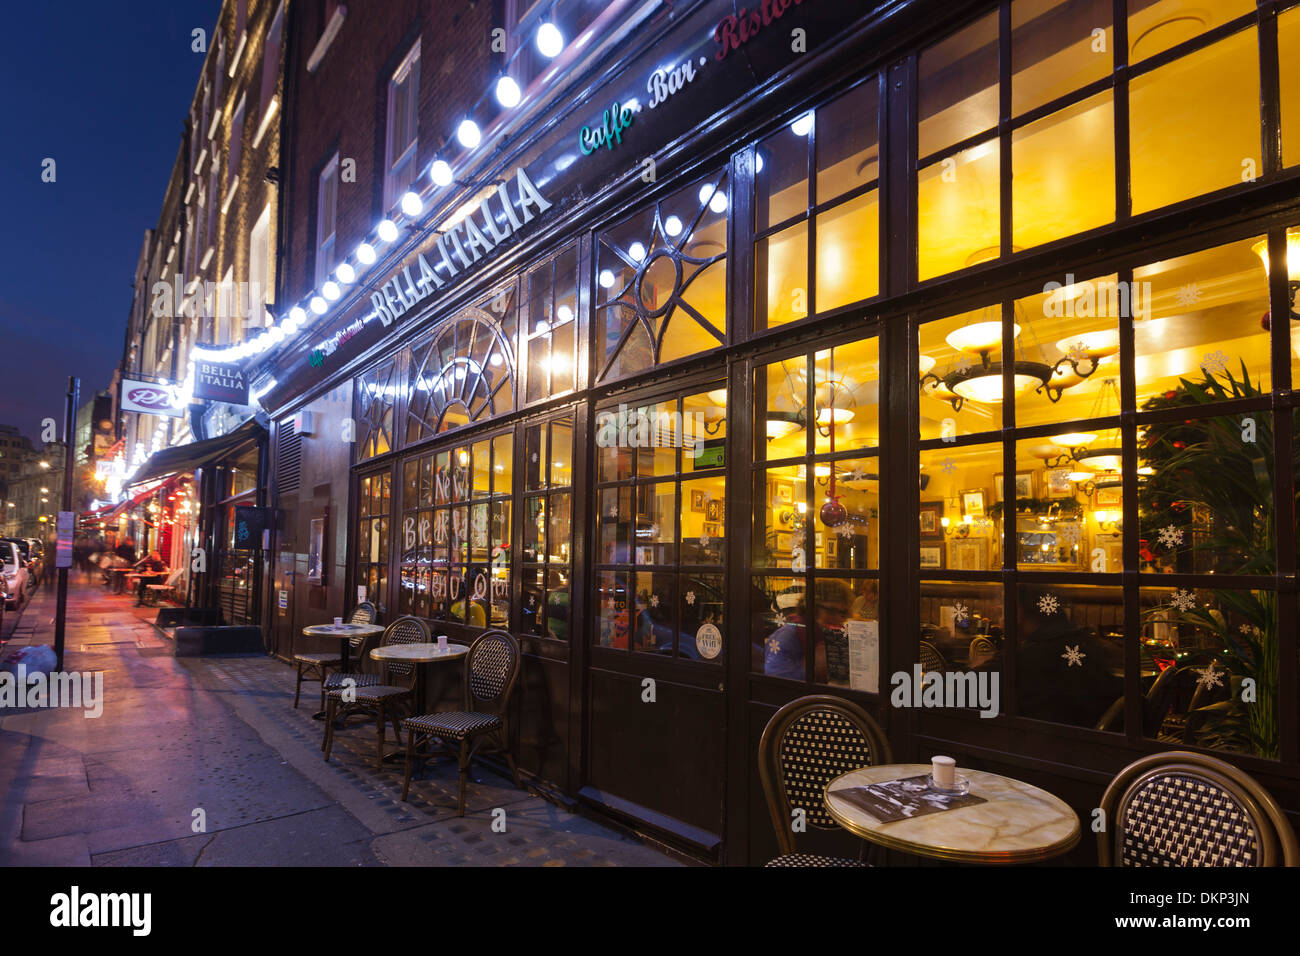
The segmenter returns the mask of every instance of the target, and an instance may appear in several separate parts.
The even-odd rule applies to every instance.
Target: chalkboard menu
[[[835,628],[822,628],[824,640],[829,683],[849,684],[850,676],[849,649],[848,637],[843,629]]]

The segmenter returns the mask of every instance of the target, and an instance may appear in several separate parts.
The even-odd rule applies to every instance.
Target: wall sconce
[[[1104,511],[1100,510],[1094,512],[1094,517],[1100,531],[1111,532],[1118,532],[1122,530],[1122,512],[1114,511]]]
[[[1288,232],[1286,239],[1286,262],[1288,273],[1288,287],[1290,306],[1290,320],[1300,322],[1300,233]],[[1263,240],[1252,246],[1252,251],[1258,255],[1263,263],[1267,277],[1271,269],[1267,240]]]

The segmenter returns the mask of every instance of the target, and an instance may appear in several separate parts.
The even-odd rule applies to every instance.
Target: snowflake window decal
[[[1176,590],[1171,599],[1171,604],[1180,612],[1185,613],[1196,606],[1196,602],[1194,593],[1180,588]]]
[[[1183,530],[1172,525],[1169,525],[1159,530],[1159,541],[1162,546],[1167,547],[1175,547],[1183,544],[1184,538],[1184,534]]]
[[[1080,645],[1070,646],[1065,644],[1065,653],[1059,656],[1066,661],[1066,667],[1078,666],[1082,668],[1084,659],[1088,655],[1080,650]]]
[[[1040,597],[1037,603],[1038,609],[1042,614],[1050,616],[1058,611],[1060,607],[1057,597],[1049,594],[1045,594]]]
[[[1196,671],[1200,676],[1196,684],[1207,691],[1218,686],[1224,686],[1221,679],[1227,675],[1227,671],[1218,671],[1213,662],[1207,667]]]
[[[726,231],[728,205],[728,181],[725,169],[657,202],[600,235],[598,246],[597,328],[600,380],[617,376],[621,357],[643,367],[681,356],[675,343],[672,354],[665,356],[665,339],[682,335],[681,322],[695,325],[684,334],[698,339],[701,332],[708,344],[694,351],[705,351],[725,344],[726,328],[705,314],[691,293],[706,286],[701,277],[727,258]],[[720,240],[706,235],[709,231],[720,232]],[[725,296],[725,265],[720,283]]]

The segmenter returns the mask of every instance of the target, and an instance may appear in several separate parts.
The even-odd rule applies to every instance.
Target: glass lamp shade
[[[936,366],[936,359],[926,354],[919,354],[919,371],[922,376],[928,374]]]
[[[726,387],[712,390],[706,393],[708,400],[717,406],[726,407],[727,401],[727,392]]]
[[[1095,471],[1110,472],[1119,471],[1122,466],[1121,449],[1116,447],[1108,447],[1089,450],[1075,458],[1082,467]]]
[[[953,384],[952,389],[958,396],[971,401],[986,403],[999,403],[1004,401],[1002,371],[999,363],[994,363],[989,370]],[[1014,377],[1014,395],[1021,395],[1040,384],[1041,380],[1033,375],[1017,373]]]
[[[988,321],[973,324],[953,331],[946,336],[947,343],[959,351],[976,354],[986,353],[1000,347],[1002,340],[1002,325],[1000,321]],[[1019,337],[1020,325],[1013,325],[1013,338]]]
[[[1300,278],[1300,232],[1289,232],[1287,236],[1287,246],[1286,253],[1288,274],[1291,279]],[[1252,246],[1252,250],[1261,259],[1267,276],[1271,267],[1269,257],[1268,244],[1267,240],[1262,240]]]
[[[795,413],[785,412],[768,413],[766,424],[766,432],[769,440],[781,439],[799,430],[803,427]]]
[[[1119,349],[1119,330],[1111,329],[1080,334],[1058,341],[1055,346],[1068,356],[1077,349],[1084,357],[1094,360],[1117,353]]]
[[[1064,433],[1051,436],[1050,439],[1053,443],[1064,448],[1069,449],[1079,447],[1085,447],[1096,440],[1098,436],[1092,433]]]
[[[852,420],[854,416],[853,410],[846,408],[827,408],[819,409],[816,419],[818,424],[824,426],[834,424],[842,424]]]

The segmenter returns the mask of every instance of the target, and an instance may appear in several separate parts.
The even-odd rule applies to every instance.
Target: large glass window
[[[878,78],[872,77],[826,105],[803,114],[756,145],[754,153],[756,251],[755,326],[760,331],[877,296],[880,290],[879,131]]]
[[[572,245],[551,261],[529,271],[527,278],[527,317],[524,333],[527,368],[527,402],[572,391],[575,385],[576,362],[577,296],[577,245]]]
[[[959,271],[1227,187],[1254,181],[1262,172],[1259,36],[1250,0],[1193,8],[1177,0],[1128,3],[1128,49],[1114,48],[1113,5],[1109,0],[1008,0],[1008,11],[993,11],[920,53],[918,70],[917,277],[921,281]],[[1117,156],[1116,117],[1127,113],[1128,155]],[[1001,31],[998,19],[1009,11],[1010,31]],[[1291,66],[1282,55],[1283,90]],[[1280,46],[1290,42],[1283,23]],[[1003,80],[999,66],[1010,61]]]
[[[596,501],[596,625],[593,641],[599,646],[704,661],[719,659],[726,630],[724,618],[726,495],[726,390],[721,381],[713,389],[648,404],[603,406],[596,415],[598,474]]]
[[[510,557],[512,504],[513,442],[509,432],[475,442],[406,459],[402,465],[401,580],[400,613],[461,623],[474,627],[508,627],[512,561]]]
[[[871,666],[878,657],[880,537],[879,460],[879,359],[877,339],[869,338],[768,362],[755,369],[755,445],[751,612],[751,669],[764,675],[878,692]]]
[[[388,471],[361,476],[358,482],[358,522],[356,538],[356,584],[366,588],[366,598],[375,604],[381,613],[386,610],[389,537],[389,518],[391,511],[391,480]]]
[[[565,641],[569,640],[572,566],[573,444],[573,417],[565,416],[525,427],[522,576],[523,588],[521,629],[525,634]]]
[[[595,322],[597,380],[610,380],[717,348],[725,343],[727,332],[727,252],[730,193],[726,171],[712,175],[638,211],[597,236],[597,274]]]

